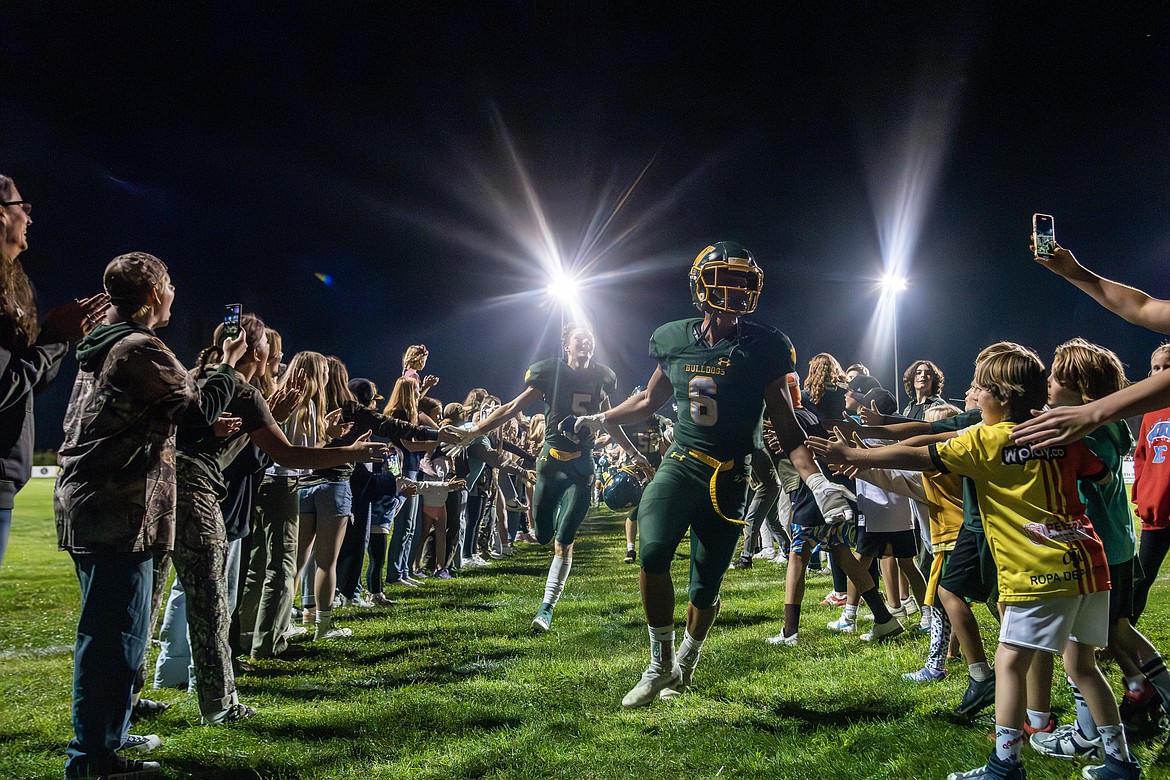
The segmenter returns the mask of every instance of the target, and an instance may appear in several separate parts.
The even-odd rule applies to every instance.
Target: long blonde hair
[[[302,432],[309,438],[321,442],[326,438],[326,427],[325,416],[329,410],[327,406],[326,390],[329,378],[329,370],[327,358],[318,352],[305,351],[296,354],[290,361],[287,369],[279,384],[282,389],[302,369],[305,374],[305,388],[300,400],[288,420],[293,429]]]
[[[426,358],[429,354],[427,348],[423,345],[409,345],[404,353],[402,360],[403,370],[405,371],[409,369],[420,370],[424,367]]]
[[[846,383],[846,376],[839,362],[831,355],[827,353],[820,353],[810,358],[808,371],[803,387],[815,403],[819,403],[828,388],[834,385],[842,385]]]
[[[419,383],[412,378],[400,377],[396,382],[382,414],[405,420],[413,424],[418,424],[418,405],[420,394]]]
[[[279,333],[271,328],[265,327],[269,348],[269,357],[253,376],[252,383],[266,399],[270,398],[276,389],[277,382],[271,370],[272,357],[280,354],[282,349],[282,341]]]

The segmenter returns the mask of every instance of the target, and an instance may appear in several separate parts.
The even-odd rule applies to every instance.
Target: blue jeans
[[[0,566],[2,566],[10,531],[13,509],[0,509]]]
[[[152,555],[148,553],[88,553],[72,555],[81,590],[81,607],[74,654],[73,717],[74,737],[67,746],[66,778],[100,773],[106,770],[127,735],[131,710],[132,688],[148,642],[153,576]]]
[[[419,502],[418,496],[416,495],[405,499],[394,518],[392,531],[387,558],[387,582],[394,582],[404,577],[408,577],[411,569],[410,565],[413,539],[415,533]],[[406,478],[418,480],[418,471],[404,472]]]

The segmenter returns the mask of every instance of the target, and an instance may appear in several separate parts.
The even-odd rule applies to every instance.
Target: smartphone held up
[[[228,338],[234,338],[240,334],[240,327],[241,304],[229,304],[225,306],[223,318],[223,334]]]
[[[1052,258],[1056,247],[1053,218],[1051,215],[1037,213],[1033,215],[1032,239],[1035,255],[1042,258]]]

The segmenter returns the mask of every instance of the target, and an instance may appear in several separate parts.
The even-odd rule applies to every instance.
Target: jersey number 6
[[[690,417],[695,424],[702,426],[714,426],[718,419],[718,407],[716,398],[717,386],[713,378],[709,376],[696,376],[688,383],[688,396],[690,400]]]

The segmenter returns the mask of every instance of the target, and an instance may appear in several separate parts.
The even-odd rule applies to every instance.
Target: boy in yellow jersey
[[[1096,663],[1094,648],[1108,644],[1109,572],[1103,546],[1086,514],[1078,493],[1077,480],[1108,482],[1109,470],[1082,442],[1044,449],[1017,445],[1010,440],[1011,430],[1047,398],[1047,372],[1034,351],[1015,345],[977,361],[974,384],[984,424],[970,429],[951,440],[924,448],[899,445],[874,449],[854,449],[842,438],[809,441],[812,448],[830,461],[866,468],[897,468],[960,474],[973,480],[989,546],[995,561],[1004,613],[996,659],[996,748],[985,765],[971,771],[950,773],[947,780],[1025,780],[1025,771],[1020,761],[1025,713],[1027,672],[1038,652],[1063,653],[1065,667],[1091,710],[1107,757],[1104,766],[1085,766],[1082,777],[1128,780],[1141,777],[1141,768],[1129,752],[1114,695]]]

